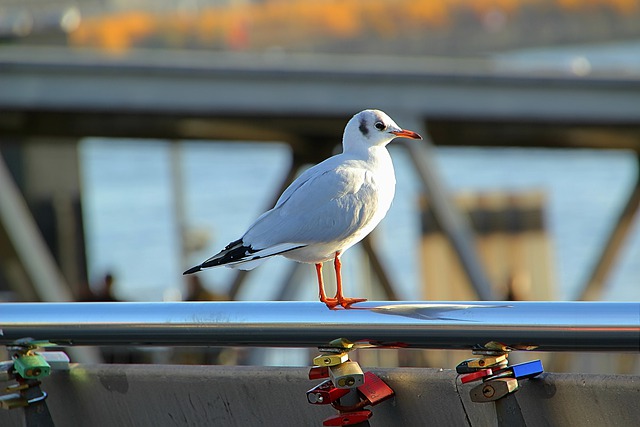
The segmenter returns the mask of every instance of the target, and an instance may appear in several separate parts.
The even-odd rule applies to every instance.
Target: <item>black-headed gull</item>
[[[345,298],[342,291],[340,255],[346,250],[361,240],[373,230],[388,212],[395,193],[395,176],[392,160],[385,146],[396,137],[422,139],[418,133],[400,128],[388,115],[378,110],[365,110],[353,116],[346,126],[343,136],[343,152],[327,159],[302,173],[282,194],[272,209],[264,213],[253,223],[242,237],[226,246],[222,251],[198,265],[187,270],[183,274],[190,274],[206,268],[223,265],[228,267],[250,270],[276,254],[299,262],[315,264],[318,283],[320,300],[332,309],[339,305],[347,309],[354,303],[367,300],[360,298]],[[327,298],[322,280],[322,263],[334,260],[337,290],[335,298]]]

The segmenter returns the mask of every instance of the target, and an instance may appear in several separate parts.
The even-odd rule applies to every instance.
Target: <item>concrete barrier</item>
[[[310,405],[306,400],[306,391],[318,383],[307,379],[308,368],[150,365],[72,365],[70,372],[55,372],[43,381],[42,387],[49,395],[47,403],[56,426],[90,427],[111,426],[320,426],[325,418],[337,412],[329,406]],[[537,378],[523,381],[512,399],[519,407],[527,426],[635,426],[640,418],[640,376],[561,374],[544,373]],[[479,383],[461,384],[454,371],[420,368],[395,368],[391,369],[371,369],[388,383],[397,394],[394,398],[373,408],[372,426],[422,426],[427,425],[450,426],[498,426],[494,403],[472,403],[468,391]],[[0,411],[0,426],[23,426],[23,409]]]

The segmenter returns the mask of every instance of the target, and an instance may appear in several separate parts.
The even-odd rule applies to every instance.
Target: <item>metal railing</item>
[[[542,351],[638,351],[640,347],[640,302],[370,302],[358,304],[351,310],[329,310],[324,304],[313,302],[177,302],[169,303],[0,303],[0,344],[7,345],[26,338],[66,346],[87,345],[246,346],[288,347],[319,347],[339,337],[368,346],[437,349],[469,349],[495,340],[516,349],[534,349]]]

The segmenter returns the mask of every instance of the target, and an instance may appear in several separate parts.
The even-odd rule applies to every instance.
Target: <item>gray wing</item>
[[[285,243],[298,244],[309,244],[339,240],[346,237],[364,226],[375,215],[378,200],[374,183],[367,169],[361,166],[357,161],[341,163],[334,167],[330,164],[320,164],[301,175],[283,194],[273,209],[263,214],[250,228],[241,240],[255,248],[265,248]]]
[[[208,268],[222,265],[244,269],[252,269],[273,255],[281,254],[311,244],[341,240],[363,227],[372,219],[378,206],[378,200],[375,183],[369,171],[359,161],[344,161],[334,157],[306,171],[287,188],[274,207],[259,217],[240,240],[232,242],[220,252],[202,263],[188,270],[183,274],[190,274]]]

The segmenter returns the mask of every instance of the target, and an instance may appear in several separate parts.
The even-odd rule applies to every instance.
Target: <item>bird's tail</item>
[[[202,263],[187,270],[183,274],[191,274],[207,268],[224,265],[228,267],[249,270],[255,268],[269,257],[296,249],[305,245],[287,243],[283,244],[279,244],[265,249],[255,249],[250,245],[245,244],[241,238],[229,244],[221,251],[217,254],[206,260]]]
[[[242,239],[239,239],[229,244],[221,251],[217,254],[206,260],[204,262],[185,271],[182,275],[191,274],[200,271],[203,269],[232,263],[236,263],[249,256],[255,251],[249,246],[244,245]]]
[[[202,269],[200,265],[197,265],[183,272],[183,276],[184,275],[195,273],[201,271]]]

